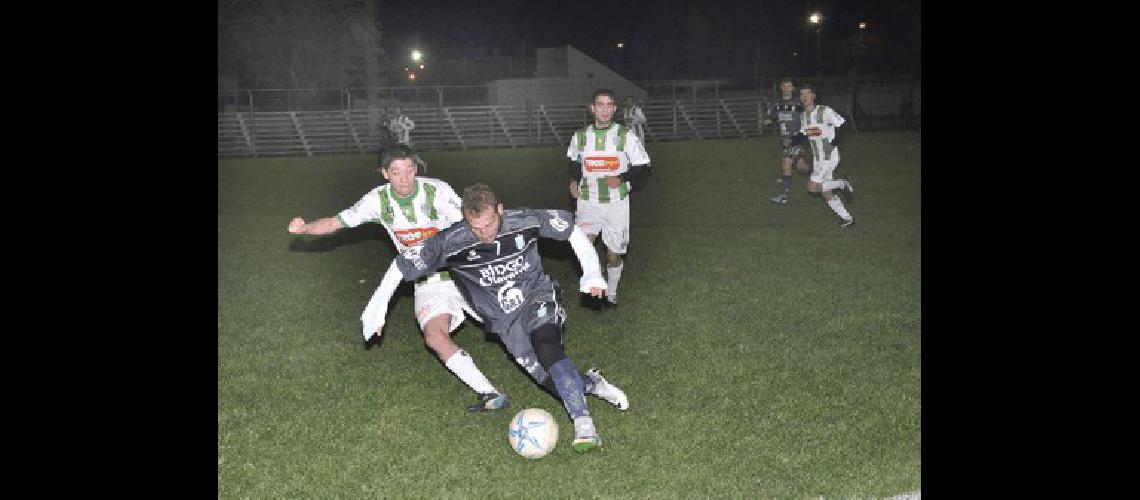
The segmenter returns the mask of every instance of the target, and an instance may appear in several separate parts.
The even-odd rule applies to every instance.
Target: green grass
[[[371,155],[218,161],[218,497],[380,497],[421,498],[740,497],[753,498],[884,497],[920,490],[920,270],[920,138],[917,133],[885,132],[849,135],[837,176],[853,176],[858,198],[850,209],[858,223],[845,230],[823,202],[802,190],[807,178],[798,175],[790,204],[776,207],[765,199],[777,191],[778,150],[775,138],[649,144],[657,174],[633,199],[631,248],[620,288],[621,309],[600,313],[582,307],[572,293],[568,296],[567,353],[582,369],[597,365],[630,396],[631,409],[624,413],[591,396],[588,401],[605,445],[600,452],[578,455],[568,446],[573,433],[562,405],[535,386],[476,324],[468,324],[454,337],[493,382],[512,396],[511,412],[471,415],[462,411],[474,395],[427,350],[412,317],[411,288],[403,286],[390,307],[384,344],[365,352],[358,318],[394,253],[383,229],[372,224],[325,237],[293,237],[284,230],[290,218],[333,216],[382,181]],[[447,181],[458,190],[475,181],[489,182],[508,207],[569,208],[564,148],[425,153],[430,175]],[[529,461],[514,454],[507,445],[507,422],[516,409],[541,407],[560,418],[559,447],[542,460]],[[546,270],[573,291],[578,269],[567,244],[543,243]]]

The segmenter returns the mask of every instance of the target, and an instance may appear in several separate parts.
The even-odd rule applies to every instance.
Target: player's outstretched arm
[[[336,217],[329,217],[323,218],[307,223],[300,217],[295,217],[290,222],[288,226],[288,232],[292,234],[324,235],[332,233],[344,227],[344,224]]]
[[[385,321],[388,305],[403,276],[397,265],[395,260],[393,260],[361,316],[363,338],[367,344],[374,336],[378,338],[383,334],[382,329]]]
[[[583,231],[576,225],[568,239],[576,255],[583,270],[583,275],[580,281],[580,293],[588,293],[592,296],[600,298],[606,296],[607,284],[602,275],[597,253]]]

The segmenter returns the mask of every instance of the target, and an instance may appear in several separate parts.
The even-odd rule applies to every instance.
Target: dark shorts
[[[793,144],[791,139],[786,137],[781,138],[782,154],[782,158],[789,158],[793,159],[803,157],[804,153],[802,145]]]
[[[499,332],[498,336],[508,351],[519,365],[523,367],[539,383],[546,378],[546,371],[540,366],[529,334],[545,324],[553,324],[561,330],[565,322],[566,312],[560,303],[561,289],[556,283],[552,293],[541,293],[533,295],[511,318],[511,322],[504,327],[500,325],[491,325],[492,331]]]

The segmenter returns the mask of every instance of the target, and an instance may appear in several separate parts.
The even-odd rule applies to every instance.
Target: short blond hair
[[[494,209],[500,204],[497,196],[487,184],[480,182],[464,188],[462,199],[462,209],[465,214],[477,215],[483,213],[488,209]]]

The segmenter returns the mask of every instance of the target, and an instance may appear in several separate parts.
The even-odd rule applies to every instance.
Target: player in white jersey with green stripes
[[[853,217],[849,214],[841,197],[834,196],[832,191],[837,190],[850,204],[853,200],[853,187],[848,179],[834,179],[833,174],[840,161],[839,140],[839,128],[845,123],[845,119],[830,107],[816,103],[817,92],[812,85],[803,85],[800,91],[800,99],[804,106],[803,117],[801,121],[801,132],[807,139],[813,151],[813,168],[807,190],[813,193],[820,193],[829,206],[841,219],[840,227],[846,228],[855,222]]]
[[[577,199],[575,221],[593,244],[599,232],[607,249],[606,267],[607,275],[607,305],[617,306],[617,288],[624,265],[623,256],[628,250],[630,227],[630,193],[634,184],[648,168],[650,159],[640,139],[626,127],[612,121],[616,106],[613,91],[606,89],[600,89],[594,92],[590,107],[595,122],[573,134],[567,152],[570,161],[571,179],[569,186],[571,196]]]
[[[437,179],[416,176],[415,154],[408,145],[395,144],[379,151],[380,171],[389,183],[372,189],[351,207],[334,216],[306,222],[298,216],[289,223],[288,231],[293,234],[326,235],[346,227],[356,227],[365,223],[380,223],[389,234],[398,252],[420,245],[424,240],[463,219],[460,198],[447,183]],[[476,366],[471,356],[452,342],[450,333],[462,324],[465,312],[477,320],[483,321],[471,308],[445,270],[429,274],[415,283],[415,313],[426,343],[453,373],[477,393],[479,400],[467,410],[477,412],[509,407],[507,396],[499,392]],[[366,349],[375,343],[374,337],[385,320],[372,312],[388,307],[378,297],[379,287],[361,316]]]

